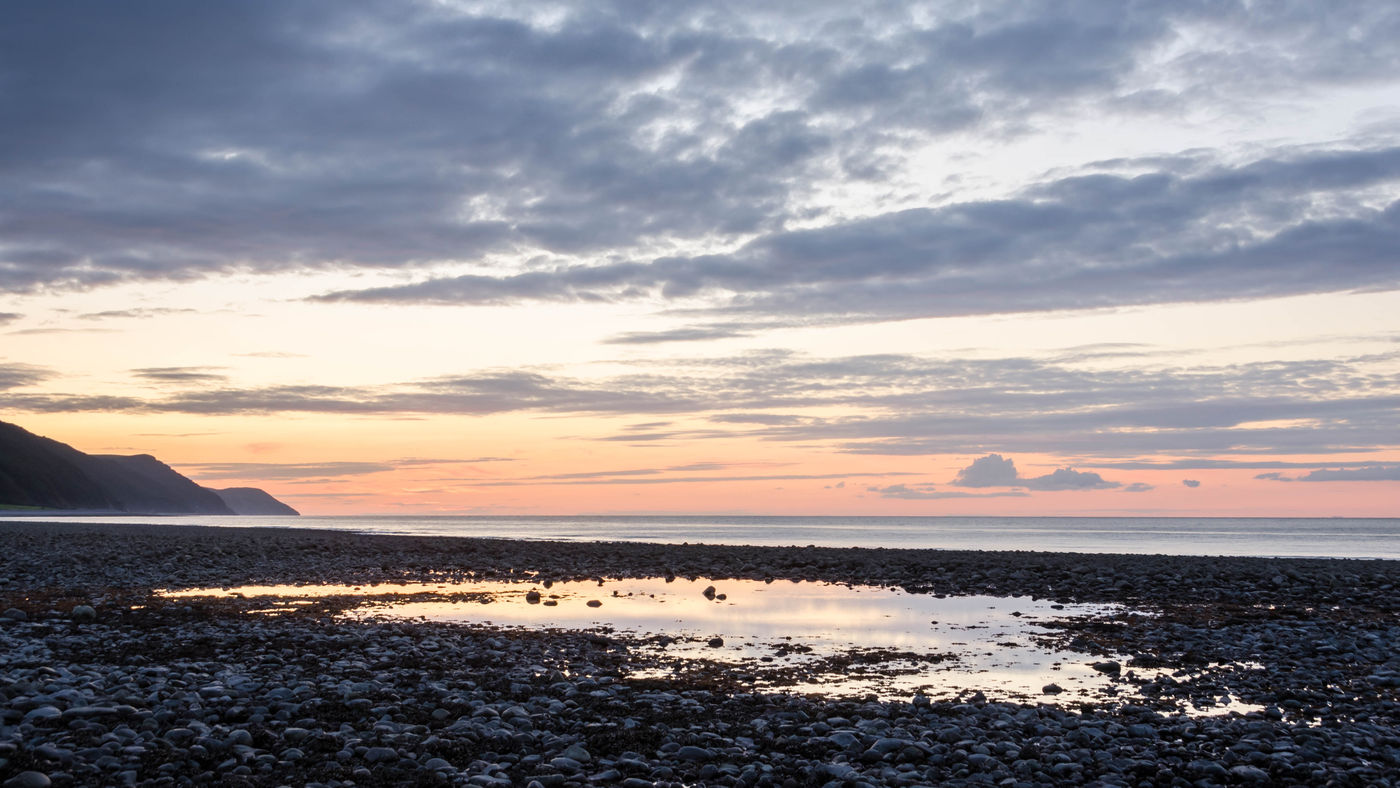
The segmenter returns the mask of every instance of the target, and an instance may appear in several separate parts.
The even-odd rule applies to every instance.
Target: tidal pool
[[[497,582],[386,584],[359,586],[255,586],[170,592],[169,597],[220,596],[269,597],[268,609],[287,609],[300,601],[329,596],[361,597],[351,616],[387,616],[538,629],[604,630],[637,638],[633,650],[650,650],[659,664],[640,675],[684,675],[705,663],[723,663],[735,676],[758,689],[907,698],[919,693],[936,700],[982,693],[989,698],[1064,702],[1100,699],[1116,692],[1110,678],[1092,669],[1093,656],[1054,648],[1042,623],[1051,619],[1112,614],[1116,606],[1055,603],[1021,598],[911,594],[901,590],[810,582],[648,578],[544,584]],[[1047,695],[1043,689],[1052,683],[1064,691]]]

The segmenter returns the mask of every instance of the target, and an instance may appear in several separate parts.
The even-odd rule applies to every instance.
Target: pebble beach
[[[926,550],[593,543],[367,535],[341,532],[124,523],[106,524],[0,522],[0,783],[6,786],[89,785],[416,785],[1031,786],[1398,785],[1400,769],[1400,561],[1234,558]],[[658,675],[654,654],[622,632],[524,629],[346,614],[358,601],[341,595],[275,613],[241,597],[171,598],[160,592],[257,584],[356,584],[498,580],[529,583],[668,576],[712,579],[793,580],[895,587],[919,594],[985,595],[1126,606],[1132,613],[1063,621],[1055,634],[1059,644],[1111,678],[1111,691],[1093,702],[1058,702],[1054,692],[1012,702],[973,692],[953,699],[859,697],[761,690],[725,663],[698,660],[682,673]],[[1251,710],[1199,713],[1223,695]]]

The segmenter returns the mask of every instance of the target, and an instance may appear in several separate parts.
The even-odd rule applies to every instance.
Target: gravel
[[[122,524],[107,526],[23,522],[0,527],[0,785],[619,785],[829,786],[1000,785],[1198,786],[1237,785],[1395,786],[1400,769],[1400,630],[1397,562],[566,543],[374,536],[306,531]],[[171,600],[153,589],[285,582],[338,583],[486,578],[546,580],[668,575],[691,577],[805,579],[892,585],[926,593],[1029,595],[1069,602],[1124,602],[1142,612],[1062,623],[1056,637],[1108,676],[1121,694],[1102,703],[988,702],[979,692],[957,700],[847,698],[758,693],[720,662],[659,679],[644,652],[616,633],[508,630],[476,625],[345,617],[331,601],[275,614],[251,614],[249,600]],[[1215,705],[1223,695],[1261,710],[1200,717],[1184,712],[1194,704]]]

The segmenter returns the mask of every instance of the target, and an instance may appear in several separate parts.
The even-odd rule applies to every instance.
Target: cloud
[[[1038,477],[1022,479],[1019,483],[1029,489],[1051,491],[1109,489],[1121,487],[1121,483],[1104,480],[1099,473],[1078,471],[1068,468],[1059,468],[1049,474]]]
[[[346,461],[321,463],[256,463],[244,462],[184,464],[180,466],[188,475],[197,480],[246,479],[281,480],[296,480],[367,475],[395,470],[395,465],[383,463]]]
[[[613,336],[604,341],[608,344],[655,344],[673,342],[703,341],[716,339],[744,337],[751,336],[751,332],[736,328],[719,325],[695,326],[662,331],[644,332],[627,332]]]
[[[1121,492],[1133,493],[1150,491],[1155,488],[1154,485],[1139,482],[1135,482],[1127,485],[1121,488]]]
[[[842,479],[850,477],[893,477],[914,475],[913,473],[897,472],[869,473],[790,474],[735,475],[723,476],[661,476],[659,471],[640,470],[620,475],[616,473],[599,478],[597,474],[586,473],[539,477],[526,477],[518,479],[483,480],[467,480],[464,486],[487,487],[504,487],[550,485],[648,485],[682,483],[703,483]]]
[[[1077,471],[1069,468],[1059,468],[1049,474],[1037,477],[1021,477],[1011,458],[1005,458],[998,454],[990,454],[973,461],[968,467],[959,471],[953,483],[957,486],[978,488],[987,487],[1022,487],[1033,490],[1048,491],[1109,489],[1121,487],[1122,483],[1106,481],[1098,473]]]
[[[504,462],[516,462],[518,458],[491,456],[480,456],[468,458],[423,458],[413,457],[394,460],[392,464],[396,467],[430,466],[443,465],[476,464]]]
[[[799,416],[784,414],[749,413],[725,413],[708,416],[709,421],[725,424],[792,425],[801,423],[805,420]]]
[[[18,313],[6,312],[0,312],[0,326],[23,319],[24,315]]]
[[[54,376],[53,372],[47,368],[26,364],[6,364],[0,363],[0,390],[6,390],[31,386]]]
[[[1206,458],[1187,458],[1163,461],[1087,461],[1081,464],[1091,467],[1118,470],[1211,470],[1228,469],[1251,470],[1274,469],[1295,469],[1316,468],[1317,462],[1273,460],[1241,460]],[[1336,467],[1350,467],[1374,465],[1374,461],[1358,460],[1356,461],[1341,461],[1330,463]]]
[[[1026,358],[937,358],[892,354],[816,358],[789,352],[764,352],[705,358],[679,359],[625,374],[572,377],[550,370],[502,369],[383,384],[240,386],[229,384],[163,388],[142,396],[99,396],[60,391],[9,391],[4,404],[12,412],[122,411],[135,413],[408,415],[441,414],[484,416],[502,413],[587,414],[628,419],[634,426],[585,438],[642,445],[677,439],[742,438],[817,445],[844,453],[900,456],[963,454],[981,457],[1027,451],[1073,458],[1074,468],[1148,469],[1239,468],[1282,470],[1301,466],[1255,458],[1262,455],[1358,453],[1400,447],[1400,383],[1395,375],[1399,351],[1358,356],[1213,365],[1172,365],[1111,368]],[[1094,461],[1095,457],[1147,456],[1171,454],[1212,454],[1213,458],[1164,461]],[[1064,475],[1035,482],[1047,486],[1095,483],[1089,477]]]
[[[1298,481],[1312,482],[1331,481],[1400,481],[1400,465],[1377,465],[1368,467],[1345,469],[1322,469],[1314,470],[1300,477]]]
[[[143,319],[178,314],[195,313],[199,310],[187,308],[132,308],[134,309],[110,310],[80,314],[77,319],[88,320],[133,319]]]
[[[988,493],[972,493],[960,491],[937,491],[932,484],[918,484],[910,486],[902,484],[896,484],[883,487],[873,486],[867,488],[867,492],[877,493],[881,498],[911,500],[934,500],[980,498],[1021,497],[1027,497],[1028,493],[1011,491]]]
[[[1201,483],[1199,480],[1191,479],[1183,479],[1182,482],[1183,485],[1189,488],[1196,488],[1200,487]]]
[[[1400,184],[1400,148],[1288,153],[1243,165],[1200,168],[1194,160],[1180,159],[1161,172],[1129,175],[1085,172],[1036,185],[1011,198],[904,210],[806,229],[772,231],[725,253],[567,267],[495,277],[472,275],[321,295],[318,300],[388,303],[491,304],[527,300],[621,300],[645,295],[678,298],[707,295],[722,299],[716,311],[733,314],[863,316],[872,319],[965,315],[1245,298],[1400,287],[1391,252],[1400,242],[1400,200],[1377,206],[1359,197],[1364,191]],[[678,329],[671,338],[706,338],[733,334],[721,327]],[[1316,211],[1318,203],[1353,205],[1346,213]],[[672,332],[632,336],[638,341],[665,341]]]
[[[482,304],[528,300],[673,299],[714,291],[726,309],[747,313],[899,316],[1041,309],[1394,286],[1395,207],[1370,199],[1395,179],[1393,152],[1344,141],[1322,153],[1262,149],[1255,163],[1203,165],[1193,156],[1110,163],[998,199],[893,211],[888,206],[930,203],[924,184],[899,184],[921,151],[956,134],[1009,140],[1080,117],[1128,118],[1184,110],[1220,113],[1393,81],[1400,27],[1387,5],[1357,1],[1278,9],[1266,23],[1231,5],[992,2],[924,9],[898,4],[807,3],[779,10],[750,3],[719,14],[700,4],[601,2],[558,7],[375,2],[187,4],[137,11],[104,3],[85,7],[81,26],[66,9],[37,4],[8,16],[0,35],[0,74],[9,113],[1,131],[0,291],[15,293],[161,279],[183,281],[222,272],[300,272],[315,268],[421,272],[415,285],[326,294],[325,299]],[[825,197],[877,183],[885,201],[856,217]],[[621,335],[614,341],[636,343],[692,339],[682,330]]]
[[[227,380],[227,376],[213,370],[220,369],[213,367],[154,367],[133,369],[132,374],[147,381],[159,383],[190,384],[199,384],[221,382]]]
[[[980,487],[1011,486],[1017,484],[1020,477],[1012,459],[1004,458],[998,454],[991,454],[975,460],[967,467],[959,471],[953,484],[966,487]]]
[[[1258,475],[1254,478],[1290,482],[1294,482],[1377,481],[1385,482],[1400,481],[1400,465],[1369,464],[1360,467],[1316,469],[1300,476],[1289,477],[1277,472]]]

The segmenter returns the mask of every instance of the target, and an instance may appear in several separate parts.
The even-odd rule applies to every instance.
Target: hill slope
[[[237,487],[239,488],[211,489],[222,500],[225,505],[238,515],[299,515],[299,512],[260,489],[248,487]]]
[[[88,455],[65,444],[33,434],[13,424],[0,421],[0,506],[37,507],[52,509],[115,511],[148,514],[234,514],[238,507],[228,505],[218,492],[200,486],[150,455]],[[241,500],[260,500],[258,508],[271,508],[267,501],[280,505],[275,499],[258,489],[265,501],[250,493],[241,493]],[[288,507],[278,514],[296,513]]]

